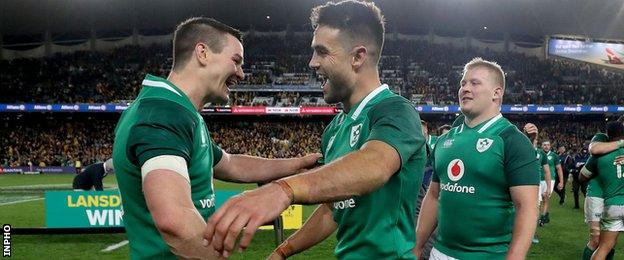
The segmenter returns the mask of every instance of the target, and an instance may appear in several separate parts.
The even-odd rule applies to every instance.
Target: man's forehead
[[[338,29],[327,26],[320,26],[315,29],[313,36],[312,45],[313,48],[317,45],[322,45],[333,44],[337,41],[340,34],[340,30]]]

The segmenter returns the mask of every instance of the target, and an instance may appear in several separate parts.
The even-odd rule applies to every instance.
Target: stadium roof
[[[3,35],[16,35],[39,34],[48,30],[54,34],[89,32],[93,27],[99,35],[109,32],[131,31],[134,25],[142,31],[171,33],[175,24],[188,17],[201,15],[213,17],[244,30],[253,25],[255,29],[260,31],[285,29],[288,23],[294,31],[310,30],[308,18],[311,7],[326,2],[318,0],[138,0],[56,0],[52,1],[30,0],[0,0],[0,30]],[[432,27],[437,31],[452,34],[463,34],[467,29],[479,34],[508,32],[514,35],[529,35],[538,36],[556,34],[566,34],[579,35],[593,38],[624,39],[624,0],[589,1],[585,0],[382,0],[377,2],[387,17],[389,32],[397,31],[403,33],[425,33]]]

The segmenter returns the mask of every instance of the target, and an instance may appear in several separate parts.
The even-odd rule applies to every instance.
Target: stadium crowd
[[[46,120],[39,120],[35,117],[24,119],[4,119],[4,127],[0,128],[0,141],[3,145],[0,150],[0,166],[28,166],[29,161],[36,166],[73,166],[77,159],[84,165],[104,161],[111,156],[113,133],[116,122],[116,118],[67,119],[58,115],[58,117],[50,117]],[[316,121],[291,119],[282,119],[278,121],[221,120],[216,117],[212,117],[206,120],[211,136],[217,144],[229,153],[255,155],[270,158],[283,158],[299,156],[314,152],[319,152],[322,132],[329,118],[325,117]],[[521,128],[527,122],[536,123],[540,128],[540,140],[550,140],[554,146],[565,145],[569,150],[580,151],[597,131],[601,131],[605,121],[598,119],[578,119],[549,117],[536,122],[526,118],[511,120]],[[434,129],[451,121],[437,119],[429,122],[430,134],[438,134]],[[570,120],[575,120],[576,124],[570,124]]]
[[[539,59],[512,52],[504,54],[485,50],[467,50],[449,45],[432,44],[417,40],[387,40],[381,60],[382,81],[389,84],[391,88],[417,104],[446,104],[455,103],[463,63],[477,56],[500,63],[507,74],[506,104],[624,104],[624,89],[619,87],[624,80],[624,75],[591,65],[559,59]],[[171,47],[167,45],[146,46],[125,46],[107,53],[99,52],[77,52],[69,54],[57,54],[49,58],[4,60],[0,62],[0,79],[3,83],[3,94],[0,98],[1,103],[27,102],[32,103],[69,103],[114,102],[133,99],[138,92],[142,78],[147,73],[165,77],[172,63],[169,57]],[[318,86],[319,82],[314,74],[307,66],[311,53],[309,46],[310,36],[256,36],[250,35],[245,40],[246,50],[245,70],[246,78],[239,84],[256,87],[260,90],[252,94],[242,94],[232,99],[231,105],[250,104],[255,96],[278,97],[284,93],[260,92],[262,85],[307,85]],[[306,97],[319,97],[321,93],[306,93]],[[290,104],[286,102],[274,105]]]

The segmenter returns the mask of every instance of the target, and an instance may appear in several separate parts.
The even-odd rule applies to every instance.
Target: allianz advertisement
[[[548,54],[577,60],[624,70],[624,44],[612,43],[607,43],[573,40],[551,39],[550,38],[548,46]]]
[[[103,191],[45,191],[45,215],[46,227],[51,228],[80,228],[103,227],[123,227],[123,213],[121,197],[118,190],[105,190]],[[282,213],[285,229],[297,229],[301,227],[302,223],[302,205],[292,205]],[[216,199],[216,207],[218,207],[231,197],[240,193],[237,191],[217,191],[215,195]]]

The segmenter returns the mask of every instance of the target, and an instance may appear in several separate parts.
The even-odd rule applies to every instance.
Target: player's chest
[[[503,169],[504,151],[503,141],[499,137],[484,135],[465,134],[463,135],[450,136],[438,142],[435,151],[435,169],[441,181],[467,182],[479,182],[487,180],[498,182],[504,179]]]
[[[354,120],[350,118],[347,118],[333,126],[329,130],[327,134],[329,138],[326,147],[324,157],[327,161],[332,161],[360,148],[367,139],[370,134],[369,122],[367,118],[358,118]]]

